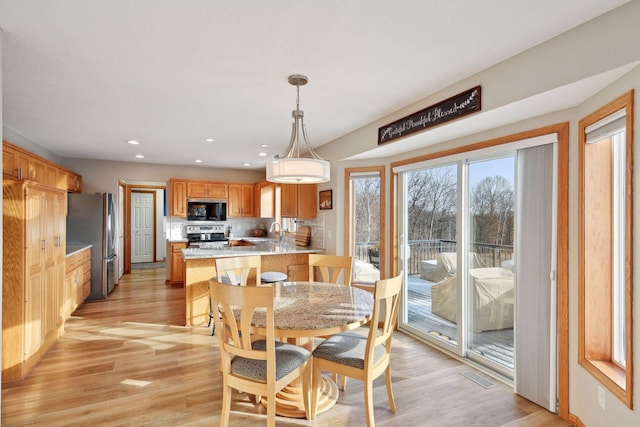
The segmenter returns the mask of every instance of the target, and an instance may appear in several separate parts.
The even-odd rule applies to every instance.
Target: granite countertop
[[[74,242],[72,243],[67,243],[66,248],[66,256],[76,255],[75,254],[81,251],[92,247],[94,245],[90,244],[86,244]]]
[[[323,248],[303,247],[297,247],[293,245],[274,243],[251,246],[232,246],[221,248],[204,249],[198,248],[190,248],[182,249],[183,257],[186,260],[190,259],[209,258],[227,257],[232,256],[267,255],[291,254],[302,253],[315,253],[324,252]]]
[[[352,328],[364,323],[372,313],[374,300],[372,293],[355,287],[318,282],[280,282],[273,285],[274,289],[274,302],[276,335],[289,337],[316,336],[318,330],[337,332]],[[264,311],[259,310],[253,313],[252,325],[258,328],[264,328],[266,324],[266,317]]]
[[[231,241],[245,241],[253,243],[259,244],[278,243],[278,240],[276,239],[265,237],[261,237],[239,236],[235,236],[233,237],[229,237],[230,242]]]

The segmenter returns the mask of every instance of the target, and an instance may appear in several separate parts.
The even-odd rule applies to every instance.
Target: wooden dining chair
[[[309,254],[309,280],[334,283],[338,283],[342,273],[342,284],[347,285],[351,285],[352,263],[352,256],[347,256],[316,254]]]
[[[391,411],[395,412],[396,408],[393,396],[390,372],[390,355],[392,334],[396,324],[402,281],[402,273],[396,277],[377,281],[374,293],[374,306],[367,336],[356,332],[344,332],[331,336],[318,345],[313,352],[313,379],[311,403],[311,419],[315,417],[317,407],[318,391],[321,371],[329,371],[348,377],[354,378],[364,382],[364,398],[366,410],[367,426],[371,427],[375,425],[373,407],[373,381],[384,372],[386,377],[387,394]]]
[[[223,377],[223,401],[219,426],[227,427],[230,419],[232,388],[256,396],[256,403],[266,398],[267,416],[267,426],[275,426],[276,393],[293,381],[301,377],[303,389],[305,414],[308,419],[310,415],[309,389],[311,380],[310,352],[304,348],[284,342],[276,341],[274,329],[274,300],[273,287],[234,286],[210,280],[210,293],[214,309],[214,318],[218,331],[217,337],[220,349],[221,369]],[[266,338],[255,340],[250,332],[254,311],[265,310],[260,313],[266,317]]]
[[[261,256],[257,255],[253,256],[242,256],[222,258],[215,258],[217,276],[219,282],[225,283],[224,275],[228,278],[229,283],[235,285],[243,285],[241,286],[251,285],[255,286],[260,284],[261,270]]]
[[[219,282],[228,284],[244,286],[249,285],[256,285],[260,283],[261,271],[261,256],[237,256],[239,257],[215,258],[216,270],[216,275],[213,279]],[[210,297],[209,324],[210,325],[214,315],[213,308],[213,304]],[[214,322],[212,331],[212,335],[215,335],[216,327]]]

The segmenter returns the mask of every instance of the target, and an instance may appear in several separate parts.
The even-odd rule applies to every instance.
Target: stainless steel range
[[[186,231],[188,242],[188,247],[193,248],[220,248],[228,246],[228,238],[225,237],[225,224],[218,224],[216,225],[187,225]]]

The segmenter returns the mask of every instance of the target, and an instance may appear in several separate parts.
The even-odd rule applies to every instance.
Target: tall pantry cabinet
[[[60,335],[64,321],[63,305],[64,301],[66,213],[66,191],[27,181],[3,179],[3,311],[2,382],[22,379]]]

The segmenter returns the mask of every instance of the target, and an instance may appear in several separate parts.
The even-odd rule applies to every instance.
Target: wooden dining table
[[[274,310],[275,336],[313,351],[313,338],[327,336],[357,328],[367,323],[372,313],[374,301],[372,293],[355,287],[323,282],[274,282]],[[276,414],[294,418],[305,418],[301,381],[297,381],[277,394]],[[325,411],[335,404],[339,394],[337,384],[330,378],[323,376],[320,389],[317,414]],[[254,313],[252,324],[252,332],[261,335],[265,335],[266,316],[258,311]]]

